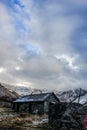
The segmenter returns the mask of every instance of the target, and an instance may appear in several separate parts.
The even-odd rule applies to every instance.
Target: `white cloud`
[[[0,73],[2,73],[6,71],[6,69],[2,67],[0,67]]]
[[[19,66],[16,66],[15,68],[18,72],[21,68]]]
[[[78,57],[78,55],[76,55],[72,57],[71,57],[67,55],[60,55],[62,56],[55,55],[56,58],[62,62],[66,64],[63,64],[68,68],[69,68],[74,71],[79,71],[80,67],[79,69],[79,66],[75,65],[75,63]]]
[[[21,79],[19,83],[18,81],[16,84],[18,86],[27,86],[25,87],[29,86],[33,86],[31,85],[33,84],[25,81],[21,81]]]

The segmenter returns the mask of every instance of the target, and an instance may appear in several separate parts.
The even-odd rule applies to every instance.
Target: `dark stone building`
[[[53,93],[43,93],[41,94],[35,94],[24,96],[23,96],[19,98],[13,102],[13,109],[18,112],[28,112],[34,114],[36,113],[41,114],[48,113],[49,111],[49,103],[51,102],[55,104],[59,102],[59,100],[55,94]]]

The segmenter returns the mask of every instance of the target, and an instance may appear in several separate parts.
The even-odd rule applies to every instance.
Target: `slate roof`
[[[44,93],[40,94],[35,94],[23,96],[15,100],[14,103],[19,102],[34,102],[45,101],[50,95],[54,94],[55,97],[58,101],[58,99],[54,93]]]

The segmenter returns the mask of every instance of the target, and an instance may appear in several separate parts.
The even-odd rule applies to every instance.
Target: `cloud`
[[[70,57],[66,55],[63,55],[59,56],[55,55],[55,57],[63,63],[65,64],[63,65],[67,66],[65,67],[69,69],[69,68],[74,71],[79,71],[80,67],[79,69],[79,66],[74,65],[74,64],[77,59],[78,55],[73,56],[75,57]]]
[[[87,65],[86,67],[87,61],[87,55],[86,51],[87,47],[86,40],[87,42],[86,34],[87,36],[86,16],[87,10],[86,8],[87,4],[86,0],[81,1],[69,0],[64,1],[54,0],[46,0],[42,1],[38,0],[28,0],[30,1],[24,0],[1,0],[0,3],[0,60],[0,64],[1,72],[0,77],[1,81],[11,84],[19,84],[24,83],[36,88],[41,88],[62,90],[67,89],[86,86],[87,82],[86,80],[87,74]],[[2,71],[3,69],[4,67],[5,71]]]
[[[4,73],[2,72],[6,71],[5,68],[1,67],[0,69],[0,73]]]

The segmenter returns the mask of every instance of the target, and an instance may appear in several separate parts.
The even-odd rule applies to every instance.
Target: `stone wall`
[[[37,103],[32,103],[32,105],[31,110],[33,114],[38,113],[39,114],[43,114],[44,112],[44,103],[42,102],[35,102]]]
[[[22,103],[20,104],[19,105],[19,112],[29,112],[29,103]]]

